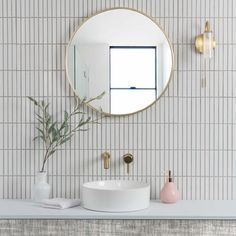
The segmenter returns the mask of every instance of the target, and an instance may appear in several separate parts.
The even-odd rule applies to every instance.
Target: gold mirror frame
[[[78,93],[72,86],[68,71],[68,56],[67,58],[68,52],[69,46],[70,46],[73,39],[76,34],[85,23],[90,19],[95,16],[105,12],[113,10],[122,9],[133,11],[145,16],[151,20],[162,32],[166,38],[171,51],[171,56],[172,62],[170,75],[167,83],[161,94],[158,96],[159,97],[146,107],[134,112],[125,114],[113,114],[102,111],[97,109],[91,105],[87,104],[88,107],[95,111],[103,114],[106,116],[113,116],[115,117],[132,115],[145,110],[152,106],[155,103],[161,98],[167,89],[171,80],[172,74],[173,76],[174,66],[174,62],[175,62],[174,58],[174,54],[173,47],[167,35],[161,26],[152,18],[146,14],[138,10],[132,9],[133,8],[118,7],[114,7],[116,8],[111,8],[100,11],[87,18],[84,22],[80,24],[72,35],[66,48],[65,60],[66,76],[71,88],[75,95],[81,99]]]

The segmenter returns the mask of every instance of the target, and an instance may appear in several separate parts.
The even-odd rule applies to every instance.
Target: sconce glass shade
[[[213,53],[213,35],[211,31],[206,32],[206,30],[203,34],[203,52],[204,58],[211,58]]]
[[[205,25],[205,31],[201,34],[197,36],[196,35],[195,43],[195,47],[197,51],[198,52],[203,54],[205,59],[206,58],[208,59],[211,58],[213,55],[213,50],[214,50],[216,46],[216,42],[214,36],[213,37],[213,32],[211,31],[209,26],[209,22],[207,21]]]

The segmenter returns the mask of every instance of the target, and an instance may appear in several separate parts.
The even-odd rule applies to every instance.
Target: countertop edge
[[[182,200],[175,204],[164,204],[159,201],[150,201],[150,207],[146,209],[134,212],[113,213],[109,212],[98,212],[85,209],[81,206],[76,207],[63,210],[43,208],[29,200],[22,200],[0,199],[0,220],[236,220],[236,201],[234,200],[223,201],[219,200],[208,201],[192,200],[193,201]]]

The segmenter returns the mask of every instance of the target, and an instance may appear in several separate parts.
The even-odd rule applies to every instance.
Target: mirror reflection
[[[136,11],[127,9],[113,9],[98,14],[92,17],[79,27],[72,38],[67,48],[67,58],[66,63],[68,79],[75,93],[81,98],[87,97],[88,98],[95,97],[104,92],[104,96],[100,100],[96,100],[91,103],[92,107],[103,112],[116,115],[133,113],[146,108],[158,99],[165,89],[169,81],[172,69],[173,59],[173,55],[170,43],[164,33],[156,23],[148,17]]]

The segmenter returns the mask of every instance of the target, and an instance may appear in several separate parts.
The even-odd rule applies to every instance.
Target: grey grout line
[[[22,41],[23,34],[22,31],[22,5],[19,6],[20,23],[20,28],[19,32],[20,38],[19,40],[21,44]],[[21,47],[19,55],[20,61],[19,66],[20,64],[20,69],[24,69],[21,67],[23,67],[22,63],[23,59],[23,51]],[[22,83],[20,83],[20,108],[22,109]],[[20,154],[20,161],[19,166],[20,164],[20,170],[22,170],[22,151]],[[19,183],[20,187],[20,198],[22,198],[22,181]],[[22,121],[22,111],[20,113],[20,121]],[[22,82],[22,73],[21,74],[20,72],[19,77]],[[20,140],[20,145],[22,148],[22,137]],[[23,131],[22,126],[20,128],[20,134]],[[22,3],[22,1],[19,2]]]
[[[57,19],[58,21],[58,18],[65,20],[66,19],[83,19],[81,20],[88,18],[88,16],[82,16],[84,17],[77,16],[71,17],[73,16],[49,16],[48,19]],[[14,18],[19,19],[17,18],[28,19],[42,19],[46,18],[44,16],[24,17],[6,16],[0,16],[0,18],[5,19]],[[172,16],[162,16],[154,17],[156,16],[151,16],[152,18],[156,20],[161,19],[178,19],[178,17]],[[191,17],[181,16],[181,19],[191,19],[200,20],[204,19],[205,21],[206,17],[205,16],[197,17]],[[236,19],[236,16],[232,17],[225,16],[223,17],[219,17],[218,15],[217,19],[229,19],[231,20]],[[209,15],[208,19],[212,20],[216,17],[214,16],[210,17]],[[132,8],[137,9],[139,8],[134,6],[134,7]],[[97,12],[98,12],[98,9],[94,10]],[[142,9],[140,10],[144,12],[146,12],[142,10]],[[123,5],[119,6],[122,7],[122,6]],[[111,8],[113,8],[112,6]]]
[[[186,197],[184,198],[188,199],[188,179],[186,179],[185,186],[185,191]],[[188,106],[188,102],[186,99],[186,120],[188,120],[188,113],[189,111]],[[186,127],[186,144],[188,147],[188,139],[189,141],[188,132],[188,127],[184,126]],[[186,156],[186,162],[187,172],[188,170],[188,159]],[[187,61],[189,61],[189,58],[188,53],[187,51],[186,56]],[[188,80],[186,80],[186,87],[188,90]],[[188,9],[188,0],[186,4],[186,9]],[[188,156],[188,153],[187,154]],[[183,163],[183,160],[182,161]]]
[[[48,29],[49,23],[49,17],[48,19],[49,13],[49,9],[48,7],[47,18],[47,42],[50,34],[51,32],[51,36],[53,40],[53,21],[51,21],[51,29],[52,29],[50,33]],[[47,50],[48,54],[50,50],[51,53],[51,62],[53,65],[53,47],[49,45],[48,46]],[[52,176],[51,181],[51,187],[53,191],[52,192],[52,196],[54,196],[55,184],[55,180]],[[55,167],[55,164],[54,159],[51,163],[51,169],[54,174]],[[53,72],[51,71],[49,71],[48,76],[51,76],[53,79]],[[53,14],[53,4],[51,0],[51,14]],[[53,92],[53,86],[51,86],[51,91],[47,94],[53,94],[54,90]],[[49,58],[49,53],[47,56],[48,60]],[[52,103],[52,110],[54,106]]]
[[[6,163],[5,156],[3,158],[3,168],[4,166],[3,171],[4,175],[3,176],[3,188],[2,186],[3,196],[1,197],[6,198],[5,193],[6,195],[5,188],[5,182],[8,181],[7,178],[7,173],[5,171],[5,167]],[[5,137],[6,133],[4,127],[3,129],[3,138],[2,136],[3,142],[3,147],[5,147],[5,144],[8,142],[5,142]],[[4,79],[3,81],[3,97],[5,94],[5,87],[6,83]],[[5,28],[4,22],[3,20],[2,23],[2,27],[3,33]],[[2,1],[2,3],[2,15],[3,13],[4,6]],[[4,111],[3,118],[4,123],[5,121],[5,113]],[[5,58],[5,55],[4,50],[2,50],[3,54],[3,58]],[[5,112],[6,108],[5,110],[5,105],[3,102],[3,108]],[[4,34],[2,34],[2,40],[4,40]],[[3,76],[4,78],[5,74],[3,71]],[[3,61],[3,65],[4,67],[4,63]]]
[[[187,126],[185,133],[184,130],[185,125],[183,123],[182,126],[182,135],[181,139],[182,145],[182,152],[181,150],[182,156],[181,160],[182,164],[182,172],[181,176],[183,176],[184,166],[186,165],[183,157],[184,157],[183,149],[184,145],[187,145],[187,142],[188,138],[186,134],[187,130]],[[182,117],[186,119],[187,119],[187,100],[183,103],[182,104]],[[183,199],[185,199],[187,198],[187,194],[186,183],[184,185],[184,181],[182,177],[182,190],[184,194],[183,195]],[[188,61],[188,53],[187,51],[185,56]],[[182,57],[183,59],[185,53],[183,50],[182,53]],[[182,20],[182,28],[183,30],[184,28],[184,23]],[[185,33],[184,29],[182,32],[182,36],[184,39],[184,31]],[[183,82],[182,84],[182,91],[184,91]],[[186,80],[186,87],[188,90],[187,83],[188,83]],[[182,14],[184,10],[184,8],[183,7],[182,10]],[[184,64],[182,64],[182,68],[184,68]],[[186,114],[184,114],[184,110],[186,110]],[[186,162],[187,164],[187,159],[185,156]],[[183,5],[183,2],[182,3]],[[187,4],[186,5],[187,7]]]
[[[220,154],[218,150],[218,173],[221,171],[219,171],[220,169]],[[217,198],[218,199],[220,199],[220,187],[219,182],[218,180],[218,184],[217,188],[218,186],[217,190],[218,188],[217,195],[218,193]],[[219,127],[219,121],[220,115],[219,102],[218,104],[218,129]],[[219,72],[216,74],[218,74],[217,79],[218,77],[218,96],[220,91],[219,84]],[[219,148],[220,140],[220,136],[218,132],[218,146]],[[220,12],[220,8],[218,6],[218,13]],[[219,57],[218,60],[218,65],[220,61],[219,62]]]
[[[7,124],[7,126],[22,125],[35,125],[39,123],[29,121],[28,123],[26,120],[26,122],[8,121]],[[156,124],[165,125],[173,125],[180,124],[177,122],[146,122],[142,125]],[[182,122],[182,124],[187,125],[199,125],[202,123],[198,122]],[[232,125],[236,125],[236,123],[229,122],[227,123],[219,122],[219,125],[228,125],[228,124]],[[210,122],[206,122],[207,125],[215,125],[215,123],[214,122],[208,123]],[[4,125],[7,123],[3,122],[0,122],[0,125]],[[114,126],[118,124],[115,122],[111,122]],[[124,122],[121,124],[131,124],[128,122]],[[135,122],[132,124],[142,124],[141,122],[139,123]],[[75,124],[77,122],[72,122],[72,124]],[[72,98],[74,98],[73,96]]]
[[[226,138],[227,148],[229,148],[229,139],[228,141],[229,129],[228,121],[229,115],[228,116],[229,112],[229,108],[228,104],[229,98],[227,97],[226,111],[227,113],[227,129],[226,134],[227,132]],[[227,183],[226,187],[227,195],[226,199],[229,199],[229,171],[227,171]],[[227,55],[226,62],[227,68],[226,73],[228,79],[228,74],[229,62],[228,58],[229,54],[229,47],[227,47],[227,52],[226,50]],[[227,149],[227,154],[226,156],[227,160],[226,165],[227,163],[227,167],[229,167],[229,152]],[[227,36],[229,35],[229,28],[227,23],[226,28]],[[228,80],[227,78],[227,95],[229,90],[228,84],[229,86]],[[227,7],[227,21],[228,23],[228,15],[229,11],[228,10],[228,4]],[[227,38],[227,43],[228,41],[228,36]]]
[[[210,99],[212,98],[221,100],[219,99],[226,99],[230,97],[225,95],[223,96],[219,95],[218,97],[210,96],[206,96],[202,98],[203,97],[197,96],[192,96],[193,99]],[[49,98],[74,98],[74,96],[62,96],[64,95],[60,96],[56,96],[50,95],[52,96],[46,96]],[[10,96],[5,95],[7,96],[0,96],[0,98],[4,99],[5,98],[9,98],[7,99],[13,98],[11,99],[16,98],[20,98],[20,96],[16,96],[12,95],[14,96],[8,95]],[[172,100],[173,98],[177,98],[177,96],[174,96],[168,97],[165,95],[163,95],[163,98]],[[178,98],[184,99],[188,100],[190,98],[186,96],[178,96]],[[43,95],[35,95],[34,97],[36,98],[43,99]],[[236,96],[232,96],[229,98],[235,99],[236,97]],[[24,97],[22,99],[26,100],[28,98]],[[60,71],[56,71],[59,73],[60,73]],[[164,122],[167,123],[169,122]],[[147,109],[149,109],[148,107]]]
[[[200,92],[200,106],[199,110],[200,112],[199,117],[200,115],[200,123],[203,124],[202,119],[202,92],[201,93],[202,89],[202,87],[201,85]],[[201,143],[201,139],[202,131],[201,133],[202,127],[202,125],[200,125],[199,136],[199,146],[202,147]],[[201,178],[200,179],[199,192],[199,199],[202,200],[202,196],[201,185],[201,183],[202,185]],[[200,153],[199,167],[200,169],[200,177],[203,177],[202,176],[201,165],[202,153]],[[202,85],[202,83],[203,77],[201,72],[201,74],[200,81]],[[202,61],[200,58],[200,67],[202,71]],[[200,9],[202,9],[201,0],[199,5]],[[200,21],[202,26],[203,22],[201,21]]]
[[[29,67],[32,68],[32,59],[31,57],[32,49],[29,48],[29,59],[30,57],[29,63]],[[29,126],[30,131],[29,133],[31,138],[33,136],[32,131],[32,129],[31,124]],[[29,188],[31,188],[32,184],[32,178],[30,178],[29,181]],[[32,199],[31,192],[28,191],[28,196],[26,197]],[[32,107],[30,105],[28,110],[29,112],[29,113],[30,115],[32,111]],[[29,166],[31,169],[31,165],[32,161],[30,157],[29,162]],[[29,12],[31,8],[31,2],[29,2]],[[28,26],[28,32],[30,32],[30,23]],[[29,86],[31,89],[31,80],[29,80]],[[30,149],[29,155],[32,156],[32,152]],[[29,41],[31,41],[31,36],[29,33]],[[33,73],[31,71],[30,76],[31,77]],[[27,102],[25,102],[26,108],[27,106]]]
[[[234,162],[233,153],[231,150],[231,175],[233,174],[234,170]],[[234,181],[232,179],[231,181],[231,200],[234,199],[234,189],[235,189],[234,185]],[[234,140],[233,130],[231,126],[231,149],[233,148]],[[231,114],[232,120],[233,122],[234,114],[234,108],[232,100],[231,103]],[[233,86],[233,79],[231,76],[231,93],[233,94],[234,89]],[[235,1],[232,0],[231,12],[233,16],[234,9],[234,6],[233,6]],[[232,23],[231,30],[231,38],[233,42],[233,36],[232,32],[234,31],[234,27]],[[231,63],[233,63],[234,59],[233,52],[231,55]]]
[[[66,47],[68,43],[67,41],[65,42],[53,42],[47,41],[49,42],[24,42],[20,43],[6,42],[0,43],[0,45],[4,46],[5,45],[10,45],[8,46],[16,45],[24,47],[29,46],[37,46],[35,45],[42,46],[57,46]],[[176,46],[177,45],[192,47],[192,43],[190,42],[182,42],[178,43],[176,42],[172,42],[172,45]],[[235,46],[236,44],[236,43],[232,42],[226,43],[218,42],[217,45],[220,46],[226,46],[230,45],[231,46]],[[199,71],[201,70],[193,69],[191,70],[195,71]],[[209,71],[215,71],[211,69],[210,69]],[[17,18],[13,18],[11,19],[15,19]],[[0,19],[2,19],[1,16]],[[48,16],[47,19],[49,19]],[[189,70],[184,70],[187,71]],[[182,71],[181,69],[180,71]]]
[[[216,146],[216,137],[215,133],[216,121],[215,117],[216,113],[215,109],[216,105],[215,107],[215,102],[214,100],[213,107],[213,115],[214,119],[213,136],[213,145],[214,149]],[[213,179],[213,190],[212,194],[213,196],[213,200],[217,199],[215,195],[215,190],[216,182],[214,177]],[[214,160],[213,169],[213,175],[215,178],[215,164],[216,166],[215,158],[216,160],[215,151],[213,154],[213,162]],[[213,91],[214,91],[213,93],[215,97],[216,92],[215,79],[213,82]],[[213,68],[215,69],[216,67],[216,61],[214,60]],[[213,23],[215,26],[215,19],[214,17]],[[215,5],[214,7],[214,13],[215,11]]]
[[[163,178],[167,176],[165,175],[150,175],[144,174],[142,175],[138,174],[133,176],[138,177],[142,176],[145,177],[150,177],[154,178],[158,177]],[[23,177],[21,178],[30,177],[34,177],[34,174],[17,174],[19,175],[14,175],[14,177]],[[72,177],[83,176],[85,177],[90,176],[92,177],[94,175],[90,174],[85,175],[83,174],[71,174]],[[224,175],[212,176],[214,175],[207,177],[208,178],[226,178],[227,180],[228,176],[227,175],[223,176]],[[55,176],[59,177],[64,176],[68,176],[65,174],[50,174],[47,176]],[[189,175],[179,175],[181,176],[176,175],[175,177],[177,178],[178,177],[189,178]],[[202,177],[199,175],[194,175],[191,177],[196,178]],[[236,178],[236,175],[233,175],[230,177],[235,178]],[[120,175],[126,177],[128,176],[125,174]],[[115,177],[118,175],[111,175],[111,177]],[[1,174],[0,177],[2,176],[3,178],[4,174]],[[203,176],[202,178],[204,178]]]
[[[14,155],[12,152],[12,158],[11,169],[14,170]],[[11,72],[11,76],[12,86],[14,86],[14,74],[15,73]],[[13,120],[14,103],[13,99],[12,101],[12,105],[11,110],[12,118]],[[12,183],[11,189],[11,193],[13,198],[15,198],[14,193],[14,187]],[[11,134],[12,138],[12,142],[14,142],[14,130],[13,128]],[[11,63],[13,63],[13,51],[12,49],[11,56]],[[13,35],[12,32],[13,30],[11,26],[10,30],[7,31],[12,33],[9,34],[12,35]],[[10,3],[10,7],[11,11],[13,11],[11,1]],[[11,178],[14,179],[13,176],[14,174],[12,173],[14,173],[12,170]],[[15,19],[11,19],[10,22],[13,23],[11,22]],[[9,19],[8,20],[9,22]]]
[[[192,172],[193,172],[192,165],[193,167],[192,161],[193,157],[193,152],[192,148],[193,144],[192,138],[193,140],[192,134],[193,136],[192,121],[192,115],[193,111],[192,107],[193,99],[192,101],[193,88],[192,79],[190,82],[191,87],[190,100],[191,107],[190,108],[190,124],[191,122],[190,131],[190,150],[191,148],[190,153],[191,157],[190,158],[190,167],[191,165],[189,176],[190,174],[190,183],[193,183]],[[191,184],[187,184],[190,185],[190,195],[189,197],[192,201],[193,199],[193,186]],[[193,63],[192,58],[193,54],[191,54],[190,57],[191,66]],[[193,35],[193,31],[191,27],[190,33]],[[192,2],[190,5],[191,10],[192,12],[192,4],[193,6]],[[190,75],[192,78],[192,71],[190,71]],[[191,20],[191,26],[192,24],[192,18]],[[189,25],[188,26],[189,28]]]
[[[206,105],[206,99],[205,99],[204,100],[204,125],[203,123],[204,131],[204,153],[203,151],[204,155],[204,177],[206,177],[206,169],[207,167],[206,162],[207,164],[206,155],[206,140],[207,142],[206,137],[206,121],[207,117],[206,114],[207,116]],[[204,91],[204,98],[205,98],[208,84],[207,81],[207,77],[208,79],[207,74],[208,74],[206,70],[207,62],[206,58],[203,63],[204,71],[204,82],[205,86]],[[204,178],[204,198],[202,199],[207,199],[207,193],[206,191],[207,187],[206,178]],[[204,9],[207,11],[206,1],[205,4]]]
[[[198,199],[197,193],[198,187],[198,182],[195,182],[195,195],[194,199]],[[197,173],[197,163],[198,163],[196,159],[197,155],[196,151],[194,149],[195,157],[195,173]],[[197,137],[199,136],[197,136],[198,132],[198,130],[195,126],[195,138],[196,142],[198,141]],[[197,103],[195,103],[195,120],[197,120]],[[195,6],[194,6],[197,10],[197,1],[195,1]],[[197,80],[195,80],[195,86],[197,89]],[[196,59],[195,65],[197,65],[197,61]],[[196,24],[197,26],[197,23]]]
[[[15,29],[13,29],[13,26],[12,29],[12,33],[13,31],[14,30],[16,31],[16,42],[17,40],[17,34],[18,30],[17,25],[17,21],[15,21]],[[18,142],[17,135],[19,131],[16,128],[15,139],[16,137],[15,143],[16,141],[16,146],[18,146]],[[18,184],[17,185],[16,183],[15,190],[15,196],[17,199],[18,195]],[[18,114],[18,106],[16,109],[16,117],[20,116]],[[15,162],[15,166],[18,166],[18,159],[16,158]],[[14,8],[15,14],[17,14],[17,7],[15,3],[15,10]],[[15,58],[17,58],[17,52],[15,55]],[[13,54],[14,54],[12,50],[12,56],[13,58]],[[17,177],[16,179],[17,184],[18,182]],[[17,169],[16,172],[14,173],[17,173]],[[16,74],[15,75],[17,78]],[[16,83],[17,85],[17,80]],[[13,9],[12,10],[13,12]],[[13,110],[12,111],[13,113]]]
[[[177,86],[176,90],[177,98],[176,97],[177,103],[177,115],[177,138],[176,142],[178,143],[176,145],[179,149],[179,113],[180,115],[179,108],[179,97],[178,99],[179,93],[179,77],[177,74],[176,78],[177,82]],[[180,69],[179,62],[180,58],[179,53],[180,53],[179,46],[179,36],[177,40],[177,44],[176,49],[177,49],[176,62],[176,70],[178,71]],[[178,22],[177,23],[177,32],[179,32],[179,9],[178,5],[176,5],[177,9]],[[179,152],[178,150],[177,155],[177,172],[179,175]],[[180,191],[182,195],[182,191],[180,189]]]
[[[24,192],[24,197],[22,198],[27,198],[27,181],[28,180],[24,179],[24,189],[25,187]],[[24,62],[26,66],[27,56],[27,52],[25,47],[24,53],[25,57],[25,61]],[[25,174],[27,170],[26,158],[24,157],[25,162],[24,164],[25,172],[24,170]],[[21,102],[22,107],[22,111],[24,106],[23,104],[26,104],[26,100],[23,100],[22,98],[22,104]],[[24,11],[27,12],[26,7],[26,2],[24,5]],[[25,38],[27,34],[25,29],[25,33],[24,36]],[[25,83],[24,90],[25,92],[26,90],[26,85]],[[26,143],[27,143],[26,138],[26,136],[24,140],[25,142]],[[21,122],[23,119],[23,111],[22,113],[22,117]],[[25,21],[25,25],[24,26],[26,30],[26,22]],[[23,95],[22,96],[23,98]]]
[[[225,186],[222,178],[222,197],[224,201],[225,199]],[[222,115],[222,120],[224,124],[225,121],[224,117],[225,105],[225,101],[223,101],[222,112],[223,110]],[[225,88],[225,83],[223,83],[222,86],[222,94],[224,94]],[[224,163],[222,160],[222,171],[224,174]],[[222,140],[222,145],[224,148],[225,141],[224,143],[225,139],[224,137]],[[223,4],[222,9],[223,13],[225,9],[225,4]],[[225,55],[225,52],[223,49],[222,55],[223,59]],[[223,126],[222,128],[222,133],[223,135],[225,130]],[[223,41],[225,41],[225,34],[223,34]],[[223,66],[225,66],[224,61],[223,62]],[[224,20],[223,21],[224,23]]]
[[[59,178],[56,178],[55,185],[56,185],[54,189],[56,190],[54,192],[56,196],[59,196],[59,187],[58,189],[59,183]],[[53,104],[52,110],[57,110],[58,108],[58,100],[60,99],[56,99],[55,105],[54,103],[53,105],[54,101],[55,100],[52,100],[52,104]],[[58,167],[59,163],[58,158],[58,154],[57,152],[55,157],[56,159],[56,171],[54,171],[58,174],[59,169]],[[56,69],[58,69],[58,54],[56,54],[54,58],[55,62]],[[57,37],[58,31],[58,21],[56,21],[55,26],[55,33]],[[57,97],[58,91],[58,80],[56,80],[55,85],[56,90],[54,91],[56,91],[55,93]],[[55,8],[57,11],[58,5],[58,1],[56,1],[55,4]],[[56,77],[60,77],[57,75],[59,75],[59,71],[56,72]],[[59,40],[56,36],[56,40],[57,44]],[[58,117],[56,114],[56,119],[58,119]]]
[[[36,57],[35,48],[34,46],[33,51],[33,60],[32,65],[33,63],[33,68],[37,67],[36,66],[35,57]],[[35,20],[34,18],[33,23],[34,28],[33,33],[33,39],[35,42]],[[33,145],[33,153],[32,153],[35,158],[36,153],[35,146],[36,141]],[[36,173],[36,162],[34,159],[34,173]],[[35,82],[33,90],[34,94],[36,94],[35,87],[36,87],[36,83]],[[33,72],[33,78],[37,77],[36,76],[36,74],[34,70]],[[35,12],[35,1],[33,1],[33,8]],[[32,138],[33,137],[35,137],[35,129],[34,129],[33,134]],[[34,175],[33,182],[35,182],[35,177]],[[35,106],[33,109],[33,112],[35,112]],[[33,124],[33,128],[35,128],[35,127]],[[31,117],[30,115],[30,119],[31,121]]]
[[[156,176],[156,174],[158,169],[157,166],[158,163],[160,164],[160,155],[156,156],[156,155],[160,153],[156,151],[155,150],[155,172],[154,172]],[[158,182],[157,183],[157,178],[155,178],[155,198],[156,200],[159,196],[157,192],[157,185],[158,183],[160,187],[160,177]],[[158,125],[156,125],[155,128],[154,133],[155,131],[154,136],[154,140],[156,145],[158,141],[157,139],[158,137],[157,132],[156,128],[157,130]],[[154,115],[155,120],[154,120],[156,123],[157,119],[157,105],[156,103],[153,107],[154,109],[155,117]],[[156,6],[157,2],[155,1],[154,3],[155,15],[157,15],[156,12],[157,7]],[[160,172],[160,165],[159,166],[159,174]],[[159,162],[157,160],[158,157],[159,161]]]
[[[190,150],[199,151],[205,151],[209,152],[218,151],[230,151],[235,152],[236,150],[236,149],[221,149],[217,148],[213,149],[202,149],[192,148],[194,149],[188,148],[171,148],[167,150],[173,151],[192,151]],[[30,148],[2,148],[0,151],[2,150],[13,151],[22,151],[22,150],[26,151],[29,150],[33,150]],[[158,150],[166,150],[165,148],[151,148],[147,149],[143,148],[139,148],[137,149],[142,151],[145,150],[149,150],[153,151]],[[109,150],[118,150],[127,151],[127,148],[120,148],[112,149],[114,148],[109,148]],[[84,148],[84,150],[101,150],[98,148],[94,148],[86,147],[88,148]],[[64,150],[69,150],[66,148],[61,148],[57,150],[63,151]],[[79,148],[73,148],[73,150],[83,150],[78,147]],[[35,150],[45,150],[42,148],[35,148]]]

